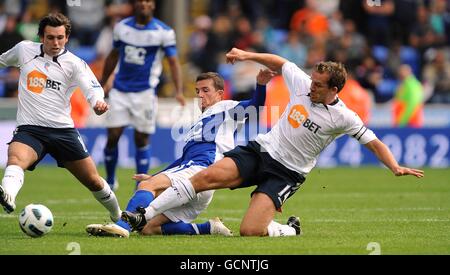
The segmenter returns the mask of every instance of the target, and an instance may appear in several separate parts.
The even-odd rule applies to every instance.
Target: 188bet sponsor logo
[[[36,70],[31,71],[27,76],[27,90],[31,92],[39,94],[43,92],[44,88],[60,91],[61,82],[60,84],[60,82],[49,79],[46,75]]]
[[[309,114],[303,105],[294,105],[291,109],[288,118],[288,120],[292,127],[297,128],[301,126],[316,134],[319,129],[321,129],[321,126],[320,126],[314,122],[309,119]]]

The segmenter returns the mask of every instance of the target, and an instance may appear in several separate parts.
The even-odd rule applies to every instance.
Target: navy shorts
[[[261,152],[261,147],[256,141],[250,141],[247,146],[239,146],[228,152],[224,153],[224,156],[232,159],[236,164],[243,182],[238,188],[243,188],[255,185],[258,187],[251,193],[259,192],[267,194],[271,198],[275,205],[276,209],[281,209],[281,207],[288,198],[293,195],[305,180],[304,176],[287,168],[283,165],[274,159],[266,152]]]
[[[34,170],[38,163],[44,158],[47,153],[51,155],[56,160],[59,167],[64,167],[64,162],[73,161],[84,159],[90,155],[78,131],[73,128],[62,128],[62,129],[28,125],[24,125],[16,128],[14,132],[14,136],[9,144],[13,142],[19,142],[32,147],[38,156],[38,160],[26,169],[31,171]]]

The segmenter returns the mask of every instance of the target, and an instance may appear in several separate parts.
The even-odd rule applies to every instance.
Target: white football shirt
[[[55,128],[73,128],[74,124],[70,114],[71,109],[70,100],[72,93],[79,86],[92,107],[94,107],[97,101],[104,101],[104,92],[88,65],[82,60],[65,49],[64,48],[58,56],[52,57],[44,53],[42,44],[29,41],[22,41],[0,56],[0,68],[11,66],[15,66],[20,68],[17,120],[17,125],[31,125]]]
[[[358,115],[346,107],[344,103],[340,100],[331,105],[318,104],[311,102],[309,95],[311,82],[310,77],[294,64],[290,62],[286,62],[282,68],[282,74],[286,84],[290,93],[290,101],[280,119],[267,134],[259,134],[255,140],[268,152],[270,156],[282,164],[289,169],[295,171],[304,175],[308,174],[315,165],[319,154],[334,140],[343,134],[347,134],[358,140],[360,144],[365,144],[375,139],[375,134],[369,129],[365,127]]]

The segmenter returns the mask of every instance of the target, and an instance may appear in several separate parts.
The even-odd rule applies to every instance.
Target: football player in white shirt
[[[70,171],[79,181],[91,191],[96,199],[110,212],[110,216],[113,221],[117,221],[120,216],[120,209],[116,196],[104,179],[100,177],[95,165],[86,148],[70,116],[70,98],[76,87],[80,87],[96,114],[100,115],[108,111],[108,106],[104,101],[104,92],[90,69],[86,63],[65,49],[71,30],[70,20],[62,14],[49,14],[40,21],[38,32],[41,43],[36,43],[29,41],[22,41],[0,56],[0,67],[15,66],[20,68],[17,122],[17,127],[8,148],[8,156],[7,165],[0,189],[0,203],[8,214],[15,210],[15,199],[24,182],[24,170],[34,170],[37,165],[44,157],[48,153],[56,160],[59,167],[63,167]]]
[[[319,62],[310,77],[294,64],[276,55],[247,52],[234,48],[226,55],[227,62],[234,63],[240,61],[253,61],[266,66],[271,70],[282,74],[290,93],[290,102],[277,124],[266,134],[262,134],[246,146],[240,146],[224,154],[225,158],[193,176],[190,180],[180,181],[177,185],[167,189],[161,194],[146,208],[144,213],[128,213],[130,220],[141,223],[144,219],[149,220],[166,209],[176,207],[196,198],[197,193],[207,190],[226,188],[238,188],[257,185],[251,199],[249,207],[240,225],[240,235],[245,236],[290,236],[301,234],[299,217],[290,217],[287,224],[283,225],[273,221],[276,212],[290,196],[292,196],[304,181],[306,176],[314,166],[317,158],[324,148],[341,135],[346,134],[353,137],[375,154],[378,159],[392,171],[395,176],[413,175],[419,178],[425,176],[423,171],[400,166],[386,145],[376,138],[375,134],[364,126],[360,118],[339,100],[338,94],[346,82],[346,71],[342,64],[331,62]]]

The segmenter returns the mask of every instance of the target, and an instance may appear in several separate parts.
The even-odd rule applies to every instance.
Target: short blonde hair
[[[341,91],[345,84],[347,79],[347,72],[343,64],[341,63],[328,61],[326,62],[320,62],[316,64],[314,70],[320,74],[325,73],[329,74],[328,87],[330,88],[337,87],[339,93]]]

